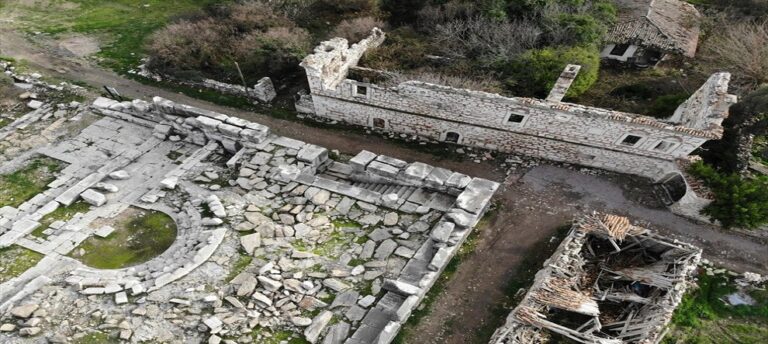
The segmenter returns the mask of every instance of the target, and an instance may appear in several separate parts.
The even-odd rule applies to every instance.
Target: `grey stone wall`
[[[704,119],[696,121],[690,118],[724,117],[734,97],[727,94],[728,73],[717,73],[678,111],[686,114],[687,121],[678,123],[664,122],[645,116],[557,101],[557,96],[549,100],[504,97],[496,94],[460,89],[414,81],[405,82],[395,87],[387,88],[346,78],[349,68],[355,65],[366,48],[380,45],[385,35],[375,29],[371,37],[349,47],[345,39],[337,38],[322,44],[301,63],[306,70],[316,116],[333,120],[395,132],[413,134],[444,141],[454,141],[459,144],[534,156],[559,161],[564,161],[657,179],[676,169],[673,161],[685,157],[709,139],[717,139],[723,133],[718,121]],[[555,92],[564,94],[568,88]],[[633,142],[626,142],[629,135]]]

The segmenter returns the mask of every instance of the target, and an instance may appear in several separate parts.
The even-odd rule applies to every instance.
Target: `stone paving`
[[[128,342],[217,343],[264,342],[281,333],[313,343],[390,343],[489,206],[497,183],[418,163],[411,163],[365,151],[346,161],[332,160],[327,149],[271,133],[262,125],[156,98],[152,101],[117,102],[100,97],[89,110],[103,116],[72,137],[15,157],[9,166],[20,166],[33,155],[45,155],[67,164],[47,190],[18,207],[0,209],[0,246],[19,245],[46,255],[38,266],[0,286],[0,341],[30,343],[46,337],[49,342],[66,343],[96,332]],[[115,229],[101,224],[133,206],[169,214],[179,227],[176,240],[167,250],[146,263],[114,270],[101,270],[85,266],[76,259],[79,244],[91,236],[109,236]],[[80,200],[90,203],[90,209],[65,221],[52,222],[41,237],[31,235],[45,215]]]

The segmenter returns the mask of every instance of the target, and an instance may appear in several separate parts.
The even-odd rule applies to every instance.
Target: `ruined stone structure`
[[[567,66],[548,99],[517,98],[414,81],[408,81],[389,88],[379,86],[366,80],[352,80],[350,74],[357,71],[385,76],[383,72],[357,67],[357,63],[367,49],[380,45],[385,39],[384,33],[375,28],[371,36],[351,46],[345,39],[337,38],[322,43],[300,64],[305,68],[311,92],[311,103],[302,98],[300,109],[311,111],[318,117],[382,130],[416,135],[446,142],[532,156],[643,176],[659,181],[679,174],[676,161],[687,159],[688,155],[708,140],[721,138],[723,130],[720,124],[728,114],[728,107],[737,100],[727,92],[729,73],[716,73],[680,107],[672,118],[664,121],[645,116],[560,101],[579,69],[575,66]],[[682,196],[673,198],[671,202],[679,200]]]
[[[73,342],[89,333],[102,333],[122,342],[204,343],[272,341],[278,333],[290,340],[301,338],[313,344],[389,344],[454,256],[489,207],[499,184],[442,168],[363,151],[348,161],[334,160],[326,148],[274,134],[264,125],[156,97],[150,102],[140,100],[122,101],[98,97],[91,106],[46,104],[8,125],[10,132],[22,127],[31,132],[33,121],[69,121],[82,126],[49,144],[35,146],[0,164],[0,176],[20,170],[35,156],[50,157],[65,165],[43,191],[19,205],[0,207],[0,248],[9,247],[42,257],[36,265],[0,281],[0,343]],[[124,229],[114,221],[130,207],[166,213],[177,227],[174,243],[148,260],[120,268],[99,269],[77,259],[92,249],[84,244],[93,237],[106,238]],[[72,215],[49,222],[49,215],[81,200],[90,206]]]
[[[510,313],[505,324],[494,333],[490,344],[521,344],[548,343],[553,335],[563,336],[579,343],[658,343],[664,335],[664,330],[680,302],[701,258],[701,249],[659,236],[644,228],[632,225],[627,218],[611,215],[594,214],[578,220],[568,235],[538,273],[532,286],[517,307]]]

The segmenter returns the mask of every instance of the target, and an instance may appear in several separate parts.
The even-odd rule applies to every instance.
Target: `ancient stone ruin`
[[[369,37],[350,46],[345,39],[337,38],[321,43],[302,63],[306,72],[311,93],[297,102],[297,109],[316,117],[386,131],[415,135],[439,141],[543,158],[647,177],[659,182],[662,186],[671,181],[673,186],[664,191],[668,203],[676,213],[698,218],[698,211],[707,201],[688,185],[679,166],[687,161],[690,154],[708,140],[719,139],[723,133],[722,122],[728,115],[728,107],[736,101],[736,97],[728,93],[729,73],[714,73],[669,119],[662,120],[640,115],[562,102],[569,86],[578,73],[578,66],[567,66],[547,99],[539,99],[512,97],[415,81],[407,81],[393,87],[381,87],[374,80],[387,78],[387,72],[358,67],[358,62],[367,50],[384,43],[385,33],[375,28]]]
[[[681,300],[701,257],[701,250],[693,246],[660,236],[647,229],[631,224],[627,218],[606,214],[594,214],[577,220],[568,235],[538,273],[532,286],[515,309],[509,314],[505,325],[496,330],[490,344],[514,344],[547,343],[554,337],[564,337],[579,343],[658,343],[664,334],[664,330]]]
[[[54,343],[66,343],[96,329],[119,332],[119,339],[132,342],[263,342],[278,334],[324,344],[389,343],[431,287],[488,208],[499,184],[445,169],[363,151],[348,160],[335,160],[326,148],[271,133],[267,126],[158,98],[150,102],[138,100],[121,102],[99,97],[89,109],[79,108],[77,116],[90,120],[89,126],[14,157],[2,167],[10,172],[34,156],[47,156],[66,165],[43,192],[17,206],[0,208],[0,247],[17,247],[43,257],[36,265],[0,285],[0,342],[31,342],[43,337]],[[82,244],[92,238],[108,238],[119,230],[108,223],[130,209],[150,210],[170,215],[178,230],[171,247],[146,261],[114,269],[100,269],[84,264],[81,258],[90,248]],[[66,219],[50,223],[46,216],[82,201],[88,206]]]

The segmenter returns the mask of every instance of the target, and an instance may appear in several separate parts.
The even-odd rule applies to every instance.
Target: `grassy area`
[[[260,327],[256,327],[251,333],[254,343],[267,344],[306,344],[310,343],[300,335],[290,331],[285,330],[273,331]]]
[[[22,13],[19,21],[26,25],[21,28],[31,32],[42,32],[50,34],[77,33],[94,35],[103,41],[102,49],[99,55],[107,66],[121,72],[134,68],[140,63],[146,40],[151,33],[163,26],[171,19],[179,15],[195,11],[208,5],[226,1],[208,0],[72,0],[54,2],[44,7],[35,2],[16,2],[9,4]]]
[[[79,201],[68,206],[60,207],[53,212],[44,216],[40,221],[40,225],[31,234],[38,237],[44,238],[46,237],[43,233],[53,222],[60,221],[66,222],[73,218],[74,215],[78,213],[85,213],[89,211],[91,206],[87,202]]]
[[[3,283],[11,279],[20,275],[30,268],[36,265],[43,257],[43,255],[20,246],[13,245],[9,247],[0,249],[0,283]]]
[[[17,171],[7,175],[0,176],[0,207],[7,206],[17,207],[23,203],[46,189],[48,184],[55,180],[55,174],[63,168],[60,162],[56,160],[48,158],[35,158],[23,168]]]
[[[125,216],[112,225],[117,229],[106,238],[90,237],[72,252],[76,253],[81,249],[85,250],[85,254],[77,258],[87,265],[95,268],[108,269],[116,269],[143,263],[165,251],[175,240],[177,230],[176,225],[171,217],[161,212],[141,210],[129,210],[130,216]]]
[[[754,306],[745,305],[731,306],[723,302],[724,297],[738,291],[731,277],[724,274],[710,276],[702,273],[699,277],[699,288],[691,291],[687,294],[673,316],[669,334],[664,339],[662,343],[667,344],[680,344],[684,343],[703,344],[737,343],[746,344],[753,344],[764,343],[768,335],[768,290],[758,290],[748,293],[756,302]]]
[[[81,338],[74,340],[71,344],[104,344],[119,343],[120,341],[114,338],[110,338],[109,334],[102,332],[91,332]]]

